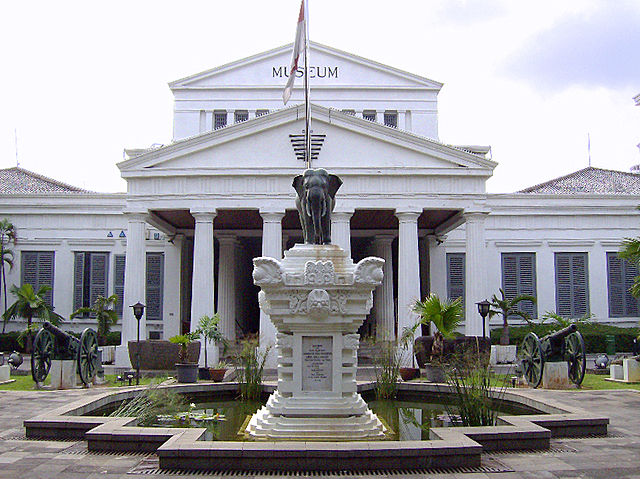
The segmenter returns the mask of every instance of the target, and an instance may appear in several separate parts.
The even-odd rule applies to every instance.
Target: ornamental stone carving
[[[359,283],[373,285],[379,285],[382,283],[383,275],[382,267],[384,263],[383,259],[375,257],[367,257],[357,263],[355,273],[355,283]]]
[[[304,279],[305,284],[316,285],[321,285],[334,284],[335,278],[334,264],[330,261],[306,261]]]
[[[315,319],[324,319],[329,316],[330,306],[330,297],[326,290],[320,289],[314,289],[309,294],[307,298],[307,311],[310,316]]]
[[[343,335],[343,348],[348,349],[357,349],[359,345],[359,341],[360,335],[356,333],[352,333],[354,334],[347,334]]]
[[[252,274],[255,285],[273,285],[282,283],[283,273],[281,263],[273,258],[263,257],[253,258],[254,269]]]

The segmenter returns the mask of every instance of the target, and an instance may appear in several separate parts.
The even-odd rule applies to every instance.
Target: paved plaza
[[[466,471],[410,471],[390,473],[335,473],[301,474],[297,477],[414,477],[459,478],[542,478],[640,478],[640,392],[628,390],[604,391],[555,391],[529,390],[525,392],[537,398],[549,398],[568,405],[607,415],[610,419],[609,437],[552,440],[552,449],[544,452],[527,452],[484,454],[482,468]],[[0,391],[0,479],[9,478],[132,478],[148,475],[159,477],[277,477],[277,474],[247,472],[242,474],[200,473],[191,475],[183,473],[159,473],[155,456],[146,454],[106,454],[88,453],[84,442],[25,440],[22,421],[83,397],[102,393],[105,389],[97,388],[86,390],[17,392],[13,391]]]

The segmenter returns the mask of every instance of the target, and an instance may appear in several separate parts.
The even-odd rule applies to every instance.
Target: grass
[[[36,390],[35,384],[30,374],[25,376],[11,376],[11,379],[15,379],[15,381],[11,383],[0,385],[0,391],[8,390],[19,391],[27,391]],[[106,384],[97,387],[119,387],[124,385],[116,380],[117,375],[105,375]],[[140,385],[148,385],[154,382],[161,382],[162,378],[141,377]],[[45,381],[45,385],[50,385],[50,376]],[[128,386],[128,381],[123,384]],[[135,381],[133,381],[131,385],[135,385]]]

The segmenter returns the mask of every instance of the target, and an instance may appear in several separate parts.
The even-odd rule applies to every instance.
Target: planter
[[[220,369],[210,368],[209,371],[209,375],[211,380],[215,382],[222,382],[225,376],[227,369],[225,368]]]
[[[210,369],[206,367],[199,367],[198,370],[198,379],[201,380],[209,380],[211,379],[210,374]]]
[[[512,364],[516,362],[516,353],[517,345],[491,345],[490,365],[503,364]]]
[[[445,339],[444,343],[443,360],[446,362],[455,357],[465,354],[479,355],[484,361],[488,361],[491,345],[490,338],[486,337],[485,338],[472,336],[461,336],[454,339]],[[414,348],[416,360],[420,368],[424,368],[429,363],[434,338],[431,336],[422,336],[415,339]]]
[[[178,354],[181,346],[165,340],[140,340],[140,368],[143,370],[172,370],[178,361]],[[200,341],[193,341],[188,347],[187,361],[197,363],[200,355]],[[129,357],[132,365],[135,369],[136,363],[136,354],[138,350],[138,345],[136,341],[129,341],[128,344]]]
[[[408,367],[400,367],[399,370],[400,377],[401,377],[403,381],[408,381],[416,378],[420,376],[420,371],[418,368]]]
[[[446,383],[446,377],[445,370],[443,366],[438,366],[431,364],[425,364],[424,371],[424,375],[425,379],[429,382],[440,383]]]
[[[179,383],[196,383],[198,376],[198,363],[176,363],[175,367],[177,371],[177,379]]]

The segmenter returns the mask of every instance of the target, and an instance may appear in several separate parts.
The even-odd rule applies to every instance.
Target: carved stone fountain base
[[[265,406],[252,417],[246,431],[251,438],[265,440],[369,440],[385,438],[385,428],[356,391],[357,352],[359,341],[358,330],[372,306],[372,290],[382,282],[382,259],[370,257],[355,264],[344,250],[335,245],[298,245],[286,252],[283,261],[263,257],[254,259],[253,281],[262,289],[259,296],[260,307],[271,319],[277,330],[278,385]]]

